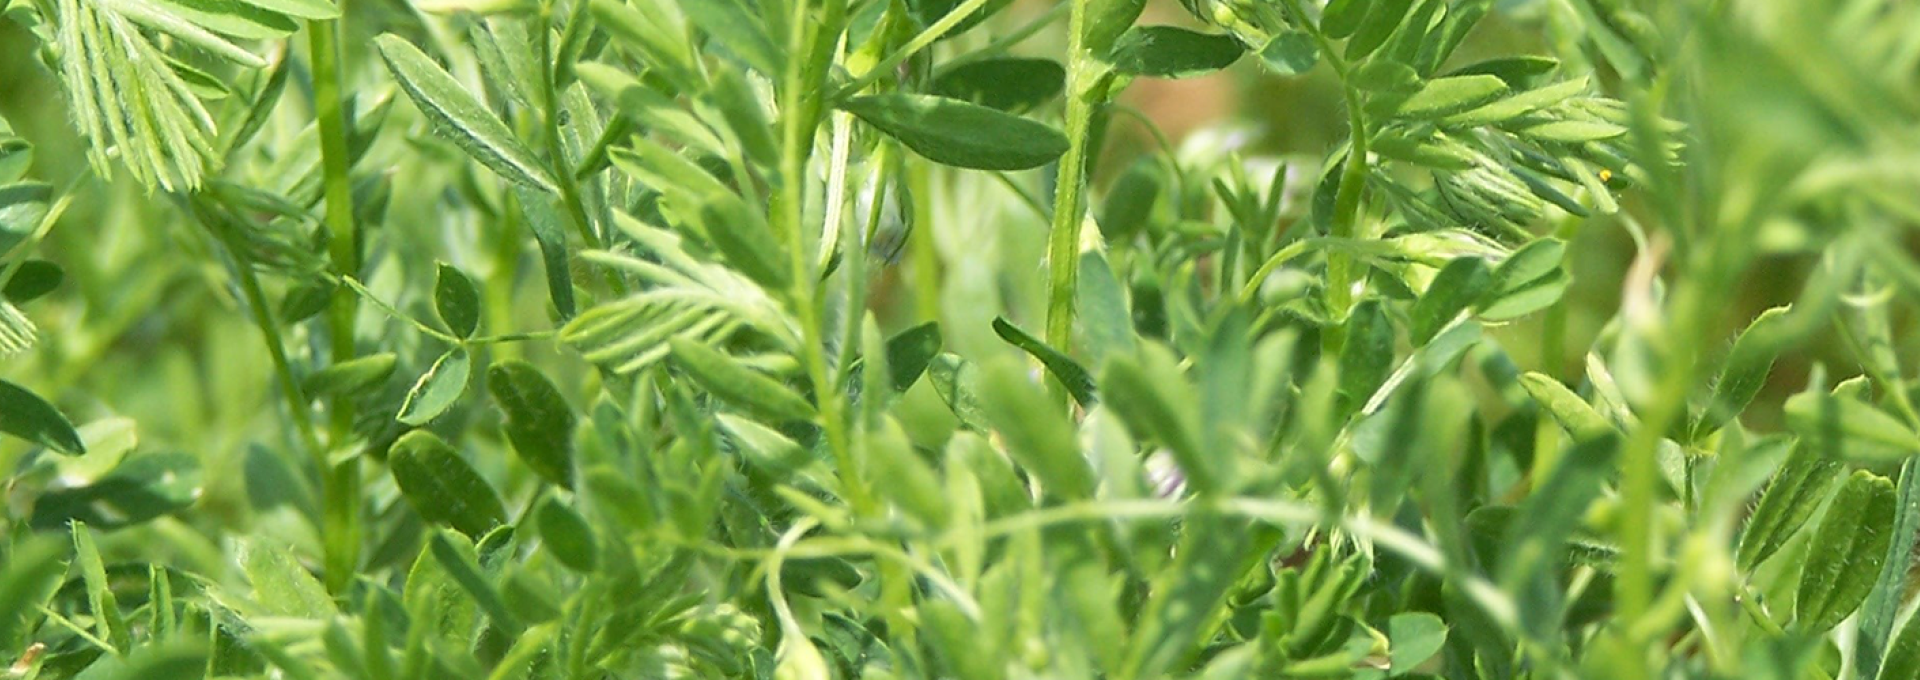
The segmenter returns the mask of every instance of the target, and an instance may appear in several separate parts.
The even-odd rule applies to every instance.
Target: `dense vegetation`
[[[1920,292],[1920,4],[1899,0],[1190,0],[1149,8],[1135,0],[0,0],[0,308],[0,663],[6,678],[1335,678],[1920,678],[1920,644],[1908,586],[1920,507],[1913,315]],[[1259,129],[1171,138],[1122,98],[1131,87],[1222,72],[1251,90],[1278,89],[1249,118],[1326,133],[1266,142]]]

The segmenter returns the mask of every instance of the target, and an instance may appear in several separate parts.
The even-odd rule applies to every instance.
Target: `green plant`
[[[328,0],[17,0],[1,3],[0,74],[33,55],[56,98],[8,97],[0,144],[0,461],[9,472],[0,524],[0,645],[13,677],[574,678],[1917,677],[1920,651],[1907,580],[1920,516],[1920,415],[1909,379],[1920,266],[1906,245],[1919,218],[1920,6],[1893,0],[1329,0],[1182,0],[1188,16],[1144,22],[1139,0],[501,0],[340,5]],[[1222,72],[1257,84],[1317,82],[1337,100],[1336,147],[1280,157],[1202,135],[1177,148],[1147,122],[1150,151],[1128,159],[1112,141],[1147,119],[1120,100],[1133,83]],[[1625,247],[1630,265],[1609,271],[1608,244]]]

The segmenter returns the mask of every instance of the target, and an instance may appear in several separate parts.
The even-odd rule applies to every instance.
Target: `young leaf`
[[[0,433],[8,434],[68,455],[78,456],[86,453],[85,446],[71,422],[56,408],[33,393],[9,382],[0,379]]]
[[[548,482],[572,489],[572,448],[576,417],[562,393],[536,368],[526,362],[514,360],[495,364],[488,371],[487,388],[506,416],[504,429],[515,451],[528,466]]]
[[[397,357],[393,353],[383,352],[338,363],[308,375],[302,382],[303,395],[309,398],[320,398],[354,394],[386,380],[394,371],[397,365]]]
[[[1746,525],[1736,552],[1736,565],[1742,572],[1749,572],[1779,549],[1787,540],[1813,517],[1832,482],[1840,476],[1845,467],[1837,460],[1825,456],[1817,448],[1801,443],[1795,446],[1790,456],[1768,484]]]
[[[540,506],[536,513],[536,521],[544,546],[563,564],[581,573],[592,573],[598,566],[598,546],[590,525],[575,511],[555,498],[549,497]]]
[[[1851,476],[1829,504],[1826,514],[1811,541],[1796,597],[1796,618],[1802,630],[1810,633],[1826,631],[1853,613],[1871,590],[1887,554],[1892,534],[1885,530],[1884,523],[1896,510],[1895,490],[1892,481],[1861,469]]]
[[[1058,62],[1046,59],[1011,57],[997,57],[966,62],[937,72],[930,88],[931,93],[939,96],[968,102],[1011,113],[1019,113],[1039,107],[1059,97],[1065,87],[1066,69]]]
[[[417,426],[432,420],[446,411],[465,392],[470,374],[470,357],[466,349],[456,347],[441,355],[426,373],[422,375],[409,391],[396,418],[401,423]]]
[[[1134,29],[1123,35],[1113,47],[1109,60],[1118,72],[1128,75],[1165,78],[1186,78],[1217,71],[1233,64],[1244,55],[1246,48],[1238,39],[1230,35],[1201,33],[1173,26],[1142,26]]]
[[[478,537],[507,521],[506,511],[495,491],[473,467],[442,439],[426,430],[415,430],[401,437],[390,449],[388,466],[402,494],[421,517],[432,523],[449,525],[469,536]]]
[[[947,98],[912,94],[888,94],[853,98],[839,106],[928,159],[942,164],[971,169],[1009,171],[1035,168],[1052,161],[1066,152],[1068,139],[1057,130],[1046,125],[987,107]]]
[[[450,137],[470,156],[508,180],[550,193],[558,193],[557,187],[543,164],[521,144],[506,125],[441,67],[405,39],[385,33],[374,41],[387,66],[408,96],[441,133]]]
[[[1007,321],[1004,317],[996,317],[992,324],[993,331],[1007,342],[1024,351],[1039,361],[1083,408],[1090,408],[1097,403],[1093,379],[1087,371],[1070,357]]]
[[[1763,387],[1780,348],[1775,330],[1789,310],[1785,306],[1767,310],[1758,316],[1736,340],[1715,383],[1707,408],[1693,427],[1693,435],[1697,437],[1713,432],[1732,420],[1742,412]]]
[[[809,420],[816,414],[812,404],[799,394],[774,379],[748,368],[735,359],[701,343],[675,336],[669,342],[673,359],[695,381],[714,395],[763,417],[775,420]]]
[[[447,263],[438,263],[434,300],[436,312],[456,337],[470,338],[477,329],[480,317],[480,299],[476,284],[467,276]]]

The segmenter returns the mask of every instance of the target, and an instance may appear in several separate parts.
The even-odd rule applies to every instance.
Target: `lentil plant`
[[[0,651],[7,678],[958,678],[1920,678],[1920,634],[1909,577],[1920,518],[1920,422],[1912,334],[1920,291],[1920,5],[1900,0],[1192,0],[1148,8],[1143,0],[0,0],[0,296]],[[1274,120],[1325,128],[1333,144],[1282,149],[1250,131],[1169,138],[1122,97],[1136,83],[1222,73],[1247,91],[1285,88]]]

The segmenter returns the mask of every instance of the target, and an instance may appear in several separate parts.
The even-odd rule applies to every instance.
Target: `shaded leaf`
[[[1861,470],[1854,472],[1829,504],[1826,514],[1811,540],[1796,596],[1796,619],[1800,627],[1808,632],[1825,632],[1850,615],[1860,606],[1873,586],[1890,544],[1891,533],[1885,530],[1885,522],[1897,511],[1894,484],[1884,477]]]
[[[1068,150],[1068,139],[1052,127],[994,109],[953,99],[925,95],[890,94],[853,98],[841,104],[841,108],[900,141],[909,148],[935,162],[962,168],[1006,171],[1030,169],[1053,161]]]
[[[5,433],[68,455],[81,455],[86,453],[85,446],[71,422],[57,408],[26,389],[0,379],[0,433]]]
[[[1109,60],[1117,71],[1126,75],[1166,78],[1183,78],[1201,75],[1229,67],[1244,55],[1246,48],[1238,39],[1230,35],[1201,33],[1173,26],[1142,26],[1127,32],[1114,44]]]
[[[544,546],[563,564],[582,573],[593,572],[598,566],[598,546],[590,525],[578,513],[555,498],[547,498],[540,506],[536,513],[536,521]]]
[[[543,479],[566,488],[572,488],[572,449],[576,417],[563,395],[538,369],[523,361],[514,360],[494,364],[488,371],[487,388],[506,416],[505,431],[518,456]]]
[[[1024,351],[1039,361],[1083,408],[1090,408],[1097,403],[1093,379],[1086,370],[1070,357],[1007,321],[1004,317],[996,317],[992,324],[993,331],[1005,341]]]
[[[456,337],[470,338],[477,329],[480,317],[480,299],[478,290],[471,278],[448,264],[440,263],[437,269],[434,299],[436,312]]]
[[[496,492],[477,471],[446,442],[430,432],[417,429],[401,437],[390,449],[388,466],[403,495],[420,516],[430,522],[448,525],[471,537],[480,537],[496,526],[506,523],[506,512]]]
[[[1749,572],[1774,553],[1814,516],[1832,483],[1840,477],[1845,468],[1838,460],[1824,456],[1817,448],[1800,443],[1795,445],[1790,456],[1767,485],[1747,522],[1736,552],[1736,565],[1743,571]]]
[[[770,377],[748,368],[735,359],[701,343],[676,336],[669,341],[672,358],[695,381],[714,395],[763,417],[778,420],[810,420],[815,414],[812,404],[798,393]]]

